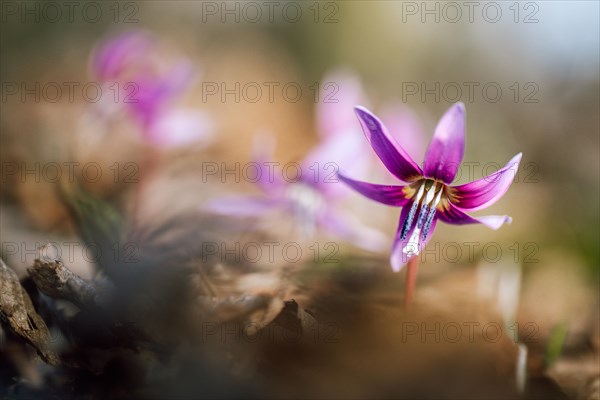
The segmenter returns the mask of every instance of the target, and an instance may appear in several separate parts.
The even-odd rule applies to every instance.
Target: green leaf
[[[561,323],[553,328],[551,332],[546,351],[546,358],[547,366],[550,367],[557,361],[561,354],[568,334],[568,327],[566,323]]]

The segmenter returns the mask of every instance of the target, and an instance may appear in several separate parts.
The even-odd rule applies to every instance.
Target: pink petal
[[[118,80],[125,70],[133,64],[145,58],[144,55],[155,45],[155,41],[153,37],[147,33],[142,31],[131,31],[101,43],[94,49],[91,59],[91,68],[94,75],[102,80]]]
[[[403,206],[407,204],[408,200],[403,192],[404,186],[373,184],[359,181],[346,177],[342,174],[338,174],[340,180],[368,198],[381,203],[392,206]]]
[[[466,111],[463,103],[460,102],[453,105],[443,116],[436,127],[434,135],[425,156],[423,169],[426,177],[438,179],[448,184],[453,181],[463,158],[465,145],[465,119]]]
[[[146,126],[152,123],[167,106],[171,102],[181,95],[185,89],[189,86],[193,78],[193,71],[190,64],[182,61],[173,67],[170,72],[160,76],[150,76],[139,74],[132,78],[131,85],[123,89],[127,92],[127,100],[126,104],[129,105],[135,117],[141,122],[142,126]]]
[[[478,217],[473,217],[468,215],[461,209],[449,202],[449,208],[442,211],[438,210],[437,215],[439,219],[445,223],[457,225],[474,224],[480,223],[494,230],[499,229],[503,224],[512,222],[512,218],[506,215],[501,216],[499,215],[494,215]]]
[[[456,200],[453,202],[459,207],[466,210],[473,211],[485,208],[493,204],[504,195],[512,183],[517,172],[522,155],[520,152],[508,162],[505,167],[486,177],[473,182],[458,186],[453,188],[456,192]]]
[[[159,45],[157,39],[149,33],[142,31],[131,31],[99,44],[92,54],[91,68],[95,77],[106,83],[117,84],[116,88],[111,85],[111,90],[116,91],[119,97],[119,103],[127,107],[144,130],[155,121],[167,105],[183,93],[190,85],[195,73],[194,69],[188,59],[170,60],[163,62],[167,49]]]
[[[399,179],[408,182],[412,181],[423,175],[421,170],[406,151],[391,138],[385,127],[378,118],[365,108],[356,106],[355,110],[363,128],[365,135],[371,146],[388,170]]]

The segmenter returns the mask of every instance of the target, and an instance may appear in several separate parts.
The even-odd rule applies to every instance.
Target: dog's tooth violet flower
[[[463,103],[456,103],[443,116],[436,127],[434,135],[425,155],[422,169],[417,165],[406,151],[391,137],[386,128],[377,117],[361,106],[355,109],[365,134],[373,149],[388,170],[407,185],[380,185],[358,181],[339,174],[340,179],[354,189],[370,199],[392,206],[402,207],[399,224],[392,249],[391,260],[392,269],[397,272],[413,257],[419,254],[430,239],[438,219],[446,223],[459,225],[481,223],[495,230],[512,219],[507,216],[495,216],[471,217],[465,212],[478,210],[488,207],[501,198],[511,185],[517,170],[522,154],[518,154],[509,161],[505,167],[486,177],[460,186],[450,186],[456,175],[464,154],[465,140],[465,108]]]
[[[90,65],[93,76],[105,86],[104,92],[111,93],[118,91],[118,101],[108,95],[99,105],[99,114],[108,117],[123,108],[137,126],[143,139],[153,145],[165,148],[184,146],[193,143],[206,142],[213,137],[213,122],[208,114],[200,110],[177,107],[176,103],[196,79],[197,69],[188,59],[180,56],[171,57],[167,47],[163,45],[157,37],[145,31],[130,31],[99,43],[94,49],[91,55]]]

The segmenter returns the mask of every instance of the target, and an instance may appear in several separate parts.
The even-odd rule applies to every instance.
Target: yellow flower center
[[[438,208],[443,207],[447,207],[450,200],[451,194],[449,187],[442,182],[430,179],[423,178],[405,187],[405,195],[412,200],[411,207],[407,216],[403,222],[399,239],[404,240],[414,225],[414,229],[403,251],[408,256],[418,255],[420,251],[420,244],[425,241],[428,235]]]

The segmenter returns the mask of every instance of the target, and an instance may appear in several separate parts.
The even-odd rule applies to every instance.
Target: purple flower
[[[438,219],[446,223],[459,225],[481,223],[495,230],[512,219],[507,216],[493,216],[471,217],[465,212],[478,210],[488,207],[501,198],[511,185],[517,170],[522,154],[518,154],[510,160],[504,168],[484,178],[459,186],[450,186],[456,175],[464,154],[465,140],[465,104],[457,103],[446,112],[437,125],[433,138],[426,153],[422,169],[399,144],[395,142],[379,119],[362,106],[355,109],[367,139],[380,159],[389,171],[407,185],[380,185],[353,180],[339,173],[340,179],[354,189],[370,199],[392,206],[402,207],[399,224],[392,249],[391,260],[392,269],[398,273],[410,258],[419,254],[430,239]]]
[[[231,195],[214,198],[200,208],[204,211],[235,217],[262,217],[274,211],[281,211],[291,216],[299,234],[306,239],[314,238],[318,228],[333,236],[350,242],[362,248],[372,251],[379,251],[388,246],[388,240],[382,233],[365,225],[357,218],[341,211],[342,207],[341,202],[347,189],[336,177],[335,163],[322,169],[329,161],[317,157],[318,154],[332,154],[327,150],[340,150],[340,155],[347,155],[343,149],[358,154],[348,146],[348,141],[339,140],[336,147],[331,139],[316,147],[298,166],[298,176],[284,179],[281,168],[267,168],[271,159],[272,142],[263,138],[256,141],[259,151],[255,151],[254,163],[260,167],[260,175],[256,182],[262,193],[261,195]]]
[[[101,43],[93,51],[91,61],[91,71],[105,86],[104,93],[118,93],[119,97],[118,105],[124,106],[130,116],[138,126],[142,137],[152,145],[171,147],[181,146],[211,136],[212,132],[212,122],[206,114],[198,111],[177,108],[172,105],[191,84],[195,78],[193,65],[185,58],[170,59],[166,50],[153,35],[142,31],[131,31]],[[100,103],[104,115],[115,111],[115,104],[110,104]],[[116,101],[111,97],[111,103]]]
[[[300,174],[297,179],[284,179],[281,167],[272,173],[267,166],[272,160],[274,142],[264,137],[257,138],[254,154],[254,163],[261,167],[261,174],[256,183],[262,192],[260,196],[235,195],[215,198],[201,207],[202,210],[225,215],[243,217],[255,217],[262,216],[275,210],[280,210],[292,216],[295,225],[303,237],[311,239],[319,228],[333,236],[353,243],[368,250],[379,251],[389,245],[386,237],[380,232],[363,224],[360,220],[349,213],[342,212],[342,201],[351,191],[336,177],[339,166],[360,176],[368,170],[371,164],[372,157],[364,151],[364,141],[351,107],[358,102],[364,101],[360,81],[353,75],[347,72],[338,71],[327,76],[324,80],[325,84],[332,83],[336,93],[328,100],[323,101],[317,110],[317,125],[321,141],[298,165]],[[289,168],[290,175],[294,175],[294,168]]]

